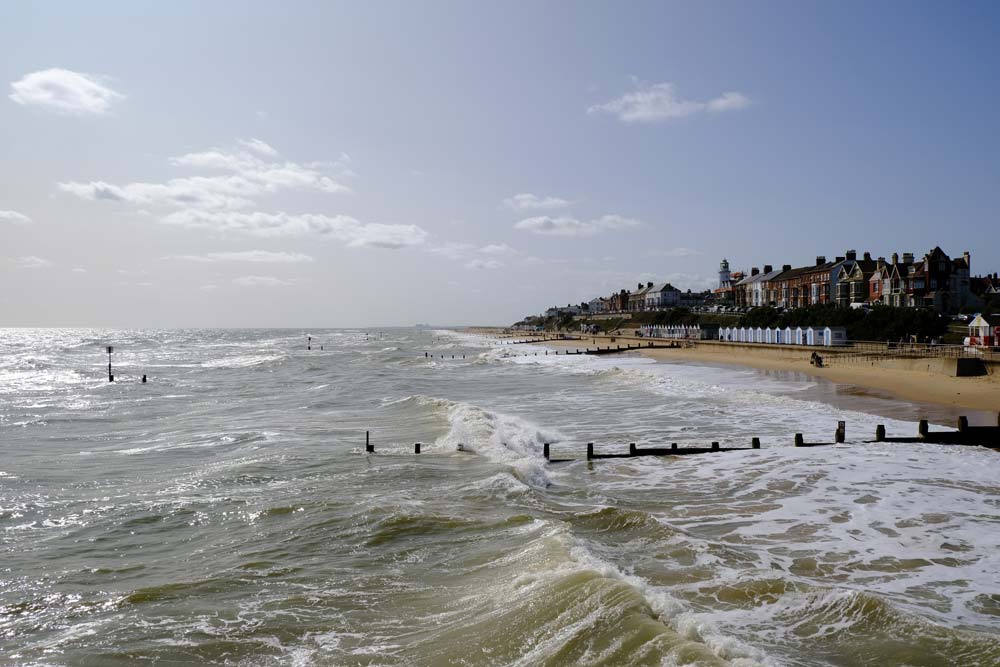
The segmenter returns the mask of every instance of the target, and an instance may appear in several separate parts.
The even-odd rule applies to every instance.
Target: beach
[[[698,343],[690,347],[642,349],[628,354],[637,354],[666,363],[693,363],[748,368],[777,373],[793,374],[826,380],[836,386],[827,394],[835,401],[837,397],[878,396],[900,399],[917,405],[919,417],[952,424],[959,415],[968,415],[972,424],[996,425],[1000,402],[1000,376],[952,377],[939,373],[856,364],[838,365],[834,362],[823,367],[817,367],[809,363],[810,350],[790,351],[786,347],[778,350],[764,346]],[[576,340],[550,340],[538,344],[557,349],[574,349],[587,347],[648,344],[650,339],[625,336],[586,336]],[[670,342],[657,340],[657,345]],[[852,408],[858,404],[851,401]]]

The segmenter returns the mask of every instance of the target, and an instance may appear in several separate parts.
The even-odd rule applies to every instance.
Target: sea
[[[542,346],[501,345],[491,336],[446,330],[401,328],[373,330],[0,330],[0,665],[173,665],[502,666],[602,665],[995,667],[1000,664],[1000,454],[983,448],[869,443],[879,423],[891,434],[914,435],[921,407],[799,375],[716,365],[654,362],[637,354],[564,356]],[[762,448],[687,456],[584,460],[587,442],[600,454],[671,444],[747,448],[759,436]],[[839,420],[847,422],[845,445],[795,449],[795,432],[810,442],[830,442]],[[549,444],[560,463],[546,463],[542,443]],[[108,382],[106,346],[112,346],[113,382]]]

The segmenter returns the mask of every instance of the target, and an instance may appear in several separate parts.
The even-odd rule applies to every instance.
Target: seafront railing
[[[843,350],[829,358],[833,361],[847,363],[860,363],[896,359],[978,359],[990,362],[1000,361],[1000,352],[992,348],[957,345],[945,345],[922,343],[863,341],[851,341]]]

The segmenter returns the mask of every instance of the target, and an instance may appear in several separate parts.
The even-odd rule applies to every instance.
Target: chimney
[[[869,261],[871,260],[871,256],[870,252],[866,251],[863,256],[864,260]]]
[[[899,256],[898,253],[893,253],[892,258],[892,264],[894,265],[898,264],[899,260]]]
[[[963,254],[963,257],[965,261],[967,266],[971,269],[971,256],[969,251],[965,251]]]
[[[791,266],[791,265],[786,264],[782,266],[782,271],[790,271],[792,267]]]
[[[826,260],[825,256],[817,256],[816,259],[816,265],[818,266],[823,264],[827,261]]]
[[[903,254],[903,262],[906,263],[912,264],[914,261],[914,256],[912,252],[908,252]]]
[[[653,282],[648,282],[647,284],[647,288],[652,288],[654,284]]]
[[[876,265],[877,263],[877,269],[881,270],[885,267],[886,263],[885,258],[880,256],[877,260]]]
[[[835,262],[838,263],[845,261],[845,257],[843,256],[836,256],[835,258]]]
[[[853,250],[847,250],[845,254],[846,255],[846,259],[852,261],[856,261],[857,255],[856,250],[851,249]]]
[[[643,289],[643,286],[641,282],[637,284],[637,289],[639,290]]]
[[[765,265],[763,269],[764,274],[770,273],[774,270],[772,265]]]
[[[759,274],[760,272],[758,268],[757,267],[753,267],[751,270],[751,276],[755,276]]]

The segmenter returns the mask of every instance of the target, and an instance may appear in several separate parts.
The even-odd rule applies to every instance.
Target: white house
[[[645,296],[645,306],[646,310],[652,310],[668,308],[678,305],[680,302],[682,292],[668,283],[661,283],[647,289]]]
[[[588,312],[591,314],[603,313],[607,309],[606,307],[607,305],[605,299],[599,297],[593,299],[588,302]]]

